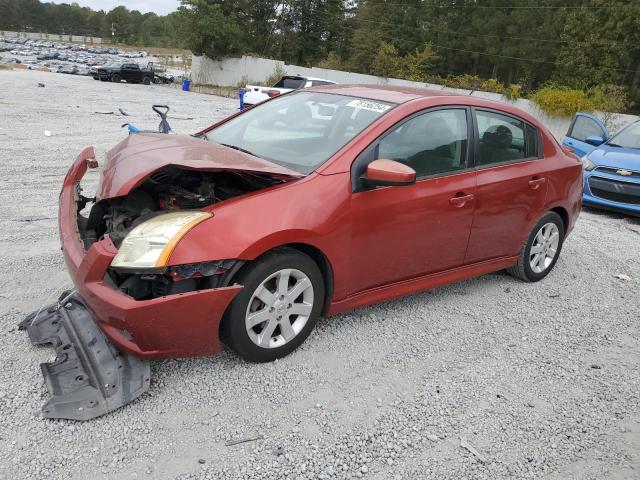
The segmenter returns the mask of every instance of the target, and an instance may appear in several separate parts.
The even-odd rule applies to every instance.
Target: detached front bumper
[[[62,249],[68,270],[75,287],[95,321],[111,342],[121,349],[139,357],[152,358],[184,357],[216,354],[220,352],[219,329],[220,321],[228,305],[243,287],[239,286],[203,290],[138,301],[104,283],[106,273],[117,251],[108,236],[96,242],[85,252],[77,223],[79,192],[79,183],[86,172],[88,164],[96,161],[92,146],[82,151],[66,175],[60,196],[59,207],[59,226]]]

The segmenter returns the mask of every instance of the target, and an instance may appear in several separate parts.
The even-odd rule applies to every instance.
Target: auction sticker
[[[377,112],[381,113],[386,111],[392,107],[386,104],[368,100],[356,99],[346,104],[346,106],[356,108]]]

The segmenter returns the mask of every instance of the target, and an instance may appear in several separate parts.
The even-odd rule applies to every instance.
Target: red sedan
[[[109,153],[95,200],[82,197],[77,187],[87,168],[96,165],[92,147],[82,152],[66,176],[60,199],[60,231],[65,260],[80,298],[99,327],[116,346],[139,357],[154,358],[215,354],[221,351],[221,340],[249,361],[269,361],[288,354],[306,339],[320,315],[333,315],[349,309],[503,269],[525,281],[539,281],[551,271],[578,216],[582,193],[582,168],[576,156],[566,153],[537,119],[509,105],[478,98],[410,88],[336,85],[293,92],[231,117],[195,135],[135,134],[124,140]]]

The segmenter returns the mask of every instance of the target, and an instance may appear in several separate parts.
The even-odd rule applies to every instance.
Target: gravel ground
[[[16,325],[26,314],[55,298],[68,284],[56,232],[57,194],[67,167],[83,146],[94,144],[99,158],[126,133],[118,127],[128,119],[145,128],[155,128],[157,121],[149,105],[167,102],[179,118],[171,122],[176,132],[191,132],[235,111],[235,101],[154,86],[104,84],[91,79],[26,71],[0,71],[0,205],[0,247],[3,268],[0,272],[0,362],[0,479],[258,478],[263,479],[369,478],[374,479],[640,479],[640,365],[639,344],[640,220],[586,210],[568,240],[555,270],[542,282],[527,285],[500,272],[321,321],[306,343],[289,357],[270,364],[251,365],[228,353],[212,358],[153,362],[151,390],[137,401],[113,413],[86,423],[42,419],[39,410],[47,395],[37,363],[52,360],[53,349],[33,347]],[[259,435],[264,439],[229,447],[224,442]],[[461,446],[461,436],[475,448],[477,456]],[[92,171],[87,182],[90,192],[98,177]],[[615,274],[627,274],[632,280],[615,279]],[[94,111],[116,111],[115,115],[99,115]],[[119,106],[132,116],[117,115]]]

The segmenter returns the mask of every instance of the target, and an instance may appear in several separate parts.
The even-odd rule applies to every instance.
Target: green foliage
[[[617,112],[623,112],[629,109],[631,102],[628,90],[624,87],[608,84],[610,85],[597,85],[590,90],[590,94],[598,111],[600,111],[600,115],[601,119],[607,128],[612,131],[617,129]]]
[[[192,50],[195,55],[205,55],[212,59],[218,59],[224,57],[243,53],[245,46],[243,32],[232,11],[225,7],[225,2],[216,3],[205,0],[182,0],[182,6],[178,9],[182,22],[182,31],[188,48]]]
[[[404,69],[403,70],[403,78],[413,81],[422,82],[426,82],[428,77],[428,72],[433,66],[435,62],[439,57],[434,51],[431,44],[425,44],[422,50],[416,49],[403,58]]]
[[[579,111],[585,111],[589,112],[600,111],[604,123],[609,127],[615,120],[615,113],[624,112],[630,107],[630,101],[628,91],[623,87],[612,85],[599,85],[586,90],[550,85],[538,90],[531,96],[531,100],[538,104],[544,112],[551,115],[572,116]]]
[[[627,109],[630,103],[629,96],[627,89],[621,86],[609,84],[607,85],[598,85],[590,89],[589,93],[594,103],[597,110],[608,112],[621,112]]]
[[[572,117],[577,111],[593,111],[596,106],[593,100],[586,91],[578,89],[573,89],[566,87],[558,87],[551,85],[538,90],[529,98],[540,107],[542,111],[550,115],[557,116]]]
[[[392,45],[383,41],[380,44],[376,55],[373,60],[371,67],[371,73],[374,75],[387,78],[394,77],[400,77],[403,73],[403,64],[402,60],[398,55],[396,48]]]
[[[0,0],[0,31],[23,31],[38,32],[62,35],[82,35],[100,37],[108,41],[114,40],[119,44],[128,44],[132,45],[183,48],[182,38],[178,32],[178,13],[173,13],[166,16],[159,16],[153,13],[143,14],[136,10],[129,10],[121,5],[107,12],[103,10],[95,11],[87,7],[81,7],[76,3],[66,4],[43,3],[37,0]],[[115,29],[115,37],[111,35],[112,23]]]
[[[522,90],[520,85],[512,84],[508,86],[507,86],[505,91],[504,94],[509,100],[516,100],[522,97]]]
[[[345,63],[336,52],[331,52],[326,59],[322,60],[318,63],[318,67],[327,69],[340,70],[346,70],[346,65]]]
[[[117,43],[157,46],[186,47],[215,58],[253,52],[259,56],[305,66],[315,65],[369,74],[406,78],[422,82],[427,80],[466,89],[494,91],[512,99],[540,89],[551,81],[583,93],[595,103],[599,93],[585,94],[598,86],[616,85],[625,88],[629,98],[627,108],[640,110],[640,1],[620,0],[539,0],[449,0],[445,1],[403,0],[183,0],[180,10],[164,17],[120,7],[107,11],[97,11],[71,3],[52,3],[35,0],[0,0],[0,30],[89,35],[111,38],[111,23],[115,25]],[[545,91],[537,96],[560,96],[571,104],[584,102],[579,93]]]
[[[280,80],[284,76],[288,73],[287,72],[283,64],[277,63],[273,71],[264,81],[264,85],[268,86],[272,86]]]
[[[446,77],[442,77],[435,75],[431,75],[427,77],[429,82],[444,85],[448,87],[453,88],[476,91],[481,91],[497,93],[509,96],[508,95],[511,89],[507,89],[502,83],[495,79],[484,79],[476,75],[462,74],[464,75],[450,75]],[[519,91],[519,87],[514,86],[513,91]]]

